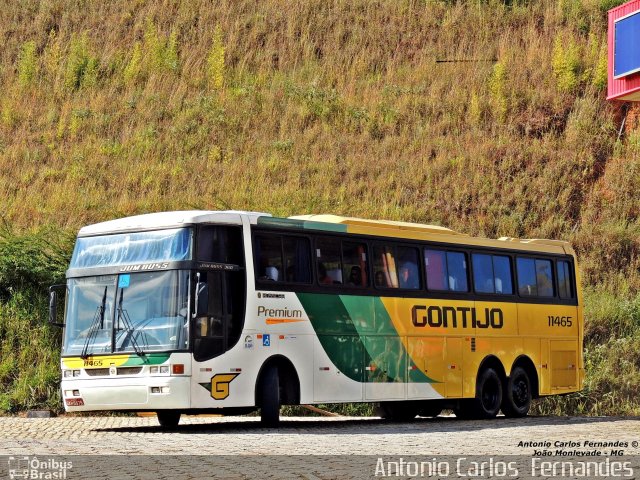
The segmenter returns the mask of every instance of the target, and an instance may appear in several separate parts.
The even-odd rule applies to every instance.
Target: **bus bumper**
[[[186,376],[177,377],[161,377],[86,379],[75,379],[61,380],[61,392],[65,410],[69,412],[80,411],[113,410],[145,410],[186,409],[190,408],[190,377]]]

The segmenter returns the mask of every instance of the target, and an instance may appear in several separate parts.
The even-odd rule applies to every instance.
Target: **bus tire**
[[[414,402],[408,401],[389,401],[387,402],[380,402],[379,407],[379,414],[382,419],[399,422],[407,422],[413,420],[416,416],[418,412],[418,407]]]
[[[526,416],[530,408],[532,399],[531,381],[525,369],[519,367],[515,367],[512,372],[506,383],[502,404],[502,410],[505,416],[511,418],[517,418]]]
[[[181,415],[181,412],[172,410],[161,410],[156,412],[158,421],[162,428],[175,428],[178,426]]]
[[[261,424],[263,427],[272,428],[279,426],[280,398],[280,385],[278,371],[276,365],[269,365],[266,369],[261,377],[259,390],[261,402],[260,406]]]
[[[477,384],[476,397],[472,403],[472,409],[471,413],[473,418],[482,419],[488,419],[495,418],[500,410],[502,402],[502,383],[500,378],[496,371],[492,368],[485,368],[478,377]]]

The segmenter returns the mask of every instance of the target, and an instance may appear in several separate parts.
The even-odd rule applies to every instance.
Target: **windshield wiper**
[[[108,287],[106,285],[104,291],[101,303],[97,308],[83,347],[80,357],[84,359],[88,358],[88,350],[89,346],[92,342],[97,336],[98,330],[103,329],[104,327],[105,308],[107,295],[107,291]]]
[[[136,341],[134,336],[135,330],[132,323],[128,313],[122,306],[124,291],[125,290],[121,289],[120,297],[118,303],[118,309],[117,307],[118,314],[117,323],[119,329],[120,323],[121,318],[129,335],[129,339],[132,346],[136,354],[140,356],[144,356],[145,352],[139,347]],[[144,332],[141,332],[141,336],[144,343],[145,349],[148,345],[144,336]],[[114,334],[114,341],[115,339],[115,332]],[[115,340],[114,343],[115,346]]]

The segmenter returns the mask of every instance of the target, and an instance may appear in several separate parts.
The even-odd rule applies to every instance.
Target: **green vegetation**
[[[64,279],[64,272],[67,267],[72,238],[44,230],[25,235],[17,234],[4,227],[0,232],[0,412],[12,412],[37,407],[47,407],[57,410],[61,408],[59,393],[59,365],[60,331],[45,323],[48,308],[47,295],[48,286]]]
[[[219,2],[213,8],[209,2],[104,2],[27,0],[7,6],[0,30],[4,43],[0,55],[0,214],[13,230],[2,233],[1,244],[21,251],[16,239],[39,238],[31,255],[0,252],[0,269],[12,279],[0,285],[0,410],[13,411],[54,400],[58,333],[45,326],[44,286],[59,276],[70,250],[69,236],[83,224],[136,213],[187,208],[264,210],[279,215],[320,212],[441,224],[474,235],[562,238],[572,241],[582,262],[583,283],[587,288],[587,387],[582,394],[545,401],[537,407],[543,412],[639,413],[640,371],[638,317],[640,272],[640,131],[631,130],[619,141],[620,109],[606,102],[606,11],[620,0],[567,0],[462,2],[438,0],[396,0]],[[55,267],[43,269],[29,258],[58,244]],[[475,62],[436,63],[436,59],[479,60]]]

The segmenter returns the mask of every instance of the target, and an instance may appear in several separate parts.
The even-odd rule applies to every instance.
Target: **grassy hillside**
[[[640,130],[631,127],[619,141],[620,107],[606,103],[606,10],[621,2],[614,0],[569,0],[456,2],[431,0],[275,1],[109,2],[24,0],[0,10],[0,213],[12,230],[11,239],[48,227],[48,238],[63,238],[85,223],[142,212],[190,208],[264,210],[280,215],[321,212],[442,224],[474,235],[564,238],[573,242],[579,254],[588,296],[589,387],[581,397],[559,399],[563,407],[593,413],[616,411],[639,412],[640,329]],[[40,326],[42,310],[18,310],[18,290],[5,293],[0,309],[0,323],[10,318]],[[10,343],[2,329],[3,353]],[[605,407],[609,390],[615,398]],[[540,408],[559,408],[549,402]]]

